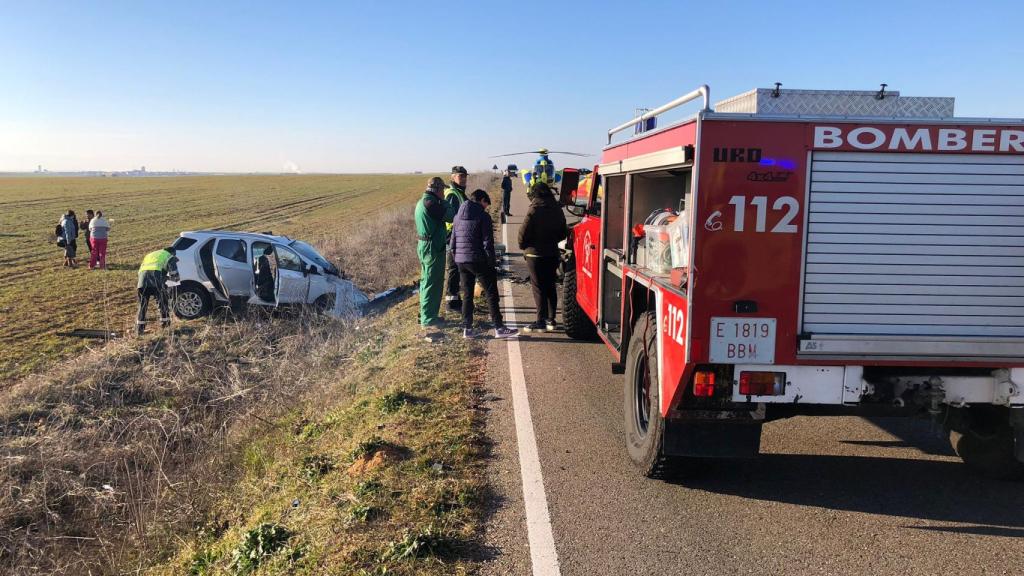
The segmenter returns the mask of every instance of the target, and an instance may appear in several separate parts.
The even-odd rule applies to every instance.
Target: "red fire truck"
[[[757,89],[711,106],[706,85],[609,131],[601,162],[579,187],[570,170],[563,178],[563,200],[581,219],[572,229],[564,272],[566,330],[575,338],[599,337],[613,354],[612,370],[625,374],[624,411],[628,453],[645,476],[659,475],[669,462],[687,468],[704,458],[756,456],[764,422],[797,415],[930,415],[948,429],[953,446],[965,463],[993,476],[1019,476],[1024,470],[1024,120],[953,118],[953,98],[918,98],[884,90],[874,92]],[[703,100],[700,111],[689,118],[612,144],[614,135],[693,100]]]

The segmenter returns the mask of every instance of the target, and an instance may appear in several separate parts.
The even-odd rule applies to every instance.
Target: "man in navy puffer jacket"
[[[476,336],[473,326],[474,298],[474,287],[479,276],[487,297],[491,318],[495,328],[495,337],[504,338],[516,336],[518,331],[504,326],[498,300],[493,229],[493,221],[486,210],[490,203],[490,198],[485,191],[478,189],[470,195],[470,201],[462,203],[454,219],[449,242],[449,249],[459,270],[462,294],[463,336],[468,339]]]

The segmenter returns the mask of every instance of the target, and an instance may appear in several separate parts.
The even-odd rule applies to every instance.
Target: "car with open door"
[[[342,278],[337,268],[308,243],[283,236],[258,233],[212,230],[182,232],[173,245],[176,250],[180,280],[174,284],[174,312],[181,319],[194,319],[209,314],[217,305],[246,304],[273,307],[310,305],[321,311],[342,315],[358,314],[359,308],[369,300],[349,281]]]

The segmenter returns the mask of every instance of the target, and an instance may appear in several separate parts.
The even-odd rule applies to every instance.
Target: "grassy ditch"
[[[469,571],[481,555],[476,539],[485,493],[479,415],[474,408],[482,367],[479,345],[452,338],[444,344],[430,344],[418,339],[415,318],[416,302],[412,298],[385,314],[352,352],[352,361],[336,373],[337,381],[317,401],[283,416],[239,446],[240,465],[244,472],[172,559],[151,570],[155,574],[445,574]]]
[[[475,393],[480,374],[479,345],[456,339],[435,346],[418,339],[414,296],[376,317],[346,323],[305,313],[270,313],[260,310],[174,325],[175,330],[106,344],[0,389],[0,574],[273,574],[447,573],[471,570],[479,554],[474,537],[482,520],[481,443]],[[366,227],[350,226],[317,242],[327,255],[351,264],[346,271],[359,285],[371,289],[408,283],[417,273],[410,207],[376,211]],[[381,234],[394,241],[382,247]]]

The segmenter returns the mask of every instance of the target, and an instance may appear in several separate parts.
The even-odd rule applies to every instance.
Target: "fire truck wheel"
[[[577,291],[575,265],[574,261],[568,261],[566,265],[563,281],[563,318],[566,334],[570,337],[577,340],[594,340],[597,336],[596,328],[579,305],[576,299]]]
[[[666,474],[669,461],[663,452],[664,421],[660,413],[658,378],[657,338],[658,333],[655,316],[652,312],[645,312],[637,320],[634,326],[625,361],[624,408],[627,451],[632,461],[645,477],[661,477]]]
[[[1024,464],[1015,457],[1015,436],[1014,431],[1003,411],[985,406],[977,406],[970,408],[973,413],[965,426],[950,431],[950,441],[954,450],[967,466],[986,476],[998,479],[1024,479]]]

